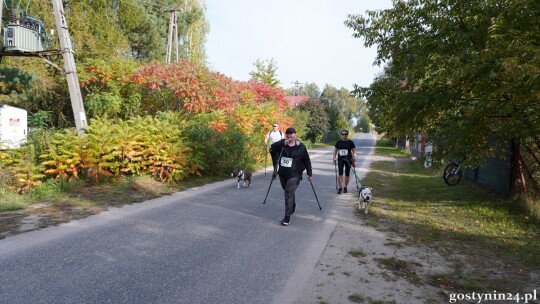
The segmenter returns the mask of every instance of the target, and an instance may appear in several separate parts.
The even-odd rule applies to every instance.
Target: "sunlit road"
[[[279,225],[284,213],[284,198],[278,179],[273,183],[266,204],[262,204],[270,183],[271,172],[254,174],[251,188],[236,189],[236,180],[230,179],[146,202],[113,209],[95,216],[61,225],[6,238],[0,241],[0,303],[17,304],[56,303],[206,303],[292,303],[311,274],[336,224],[333,213],[335,201],[338,197],[335,191],[335,169],[331,159],[332,147],[310,151],[314,169],[313,183],[322,208],[320,212],[310,184],[305,177],[297,191],[297,208],[288,227]],[[375,144],[375,137],[370,134],[358,134],[354,141],[358,147],[357,168],[364,166],[363,160]]]

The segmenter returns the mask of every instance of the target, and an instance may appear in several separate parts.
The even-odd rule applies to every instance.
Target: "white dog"
[[[362,186],[360,190],[359,200],[358,205],[359,209],[360,209],[364,208],[361,206],[365,205],[365,209],[364,213],[367,214],[368,214],[369,204],[370,206],[370,201],[372,197],[372,187]]]

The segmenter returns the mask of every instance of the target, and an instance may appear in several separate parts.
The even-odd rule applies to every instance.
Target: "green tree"
[[[321,141],[326,134],[329,130],[328,116],[325,110],[324,106],[319,100],[315,99],[309,99],[308,101],[300,106],[299,107],[300,110],[309,112],[310,116],[307,125],[307,131],[304,139],[310,140],[312,143],[316,142]]]
[[[145,2],[135,5],[133,1],[127,0],[123,0],[118,3],[119,7],[118,21],[121,29],[126,33],[129,43],[130,53],[132,57],[141,61],[161,60],[165,57],[166,39],[167,35],[166,28],[166,21],[161,19],[167,19],[163,13],[155,6]]]
[[[299,91],[301,96],[308,96],[313,99],[319,99],[321,92],[317,84],[315,83],[305,83],[299,87]]]
[[[181,59],[193,62],[205,66],[207,57],[205,48],[206,38],[210,28],[205,16],[206,10],[206,6],[203,2],[196,0],[184,0],[184,3],[179,5],[184,5],[185,12],[181,13],[179,23],[179,33],[181,38],[180,55]]]
[[[19,105],[22,101],[26,101],[27,97],[26,92],[31,89],[32,80],[33,80],[38,76],[34,73],[25,72],[17,68],[13,67],[4,67],[0,66],[0,103],[6,104],[9,103],[15,105]]]
[[[269,86],[276,87],[278,86],[280,82],[277,78],[277,65],[274,59],[268,60],[263,61],[258,58],[254,64],[255,70],[250,73],[252,81],[253,80],[262,82],[268,84]]]
[[[351,95],[350,91],[344,88],[339,89],[327,84],[323,90],[320,99],[325,105],[330,116],[335,118],[330,118],[331,130],[338,130],[352,127],[354,121],[358,119],[362,112],[365,106],[361,99]],[[331,111],[338,111],[334,114],[330,114]]]
[[[379,128],[397,134],[407,134],[424,129],[432,136],[442,139],[437,151],[443,155],[467,155],[469,160],[479,160],[486,156],[494,156],[498,149],[492,138],[502,139],[496,142],[500,146],[506,146],[508,139],[522,140],[531,137],[540,140],[540,112],[538,108],[539,85],[538,72],[540,68],[538,52],[540,46],[540,2],[533,0],[508,1],[498,0],[481,1],[451,0],[416,0],[412,1],[394,1],[393,8],[381,11],[369,11],[364,15],[350,15],[346,23],[354,32],[355,37],[364,39],[365,46],[377,46],[376,64],[388,63],[384,75],[378,76],[369,88],[355,87],[355,93],[368,99],[370,113]]]

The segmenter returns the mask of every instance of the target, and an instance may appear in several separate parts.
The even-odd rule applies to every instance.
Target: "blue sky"
[[[375,48],[365,49],[362,39],[352,38],[353,31],[343,24],[349,14],[364,14],[366,10],[378,10],[392,7],[391,0],[268,0],[264,1],[250,0],[205,0],[207,7],[207,16],[210,27],[206,45],[209,65],[214,70],[238,80],[250,80],[249,72],[254,71],[254,63],[257,59],[266,60],[274,59],[278,66],[277,74],[283,88],[293,87],[293,81],[316,83],[321,90],[327,83],[335,87],[351,89],[354,83],[363,86],[368,86],[376,75],[382,71],[382,67],[372,66],[376,53]]]

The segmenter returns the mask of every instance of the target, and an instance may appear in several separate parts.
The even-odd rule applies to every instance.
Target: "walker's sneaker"
[[[282,225],[287,226],[289,225],[290,221],[290,217],[286,216],[285,216],[281,222]]]
[[[348,191],[347,192],[347,188],[346,186],[343,190],[343,193],[347,193]]]
[[[341,194],[342,192],[342,188],[339,188],[337,194]]]

